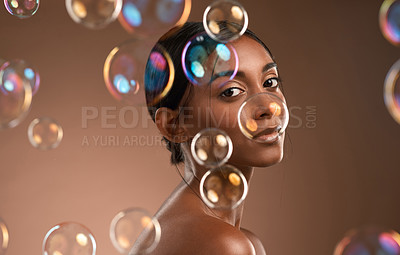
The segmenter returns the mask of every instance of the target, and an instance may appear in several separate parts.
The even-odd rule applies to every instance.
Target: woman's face
[[[266,167],[280,162],[283,156],[284,133],[280,135],[278,139],[273,142],[267,143],[260,143],[246,137],[241,131],[238,124],[237,117],[239,109],[243,102],[251,96],[258,93],[267,92],[273,93],[284,101],[286,101],[279,87],[279,78],[276,65],[264,47],[254,40],[247,36],[243,36],[239,39],[232,43],[238,54],[239,62],[239,67],[237,75],[231,81],[226,77],[220,77],[214,80],[210,86],[192,86],[189,97],[185,106],[187,110],[184,116],[184,122],[188,136],[192,137],[206,127],[215,127],[223,130],[231,137],[233,144],[233,153],[228,163],[239,167]]]

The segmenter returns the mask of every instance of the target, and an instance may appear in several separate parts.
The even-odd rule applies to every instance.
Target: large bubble
[[[104,78],[106,86],[111,95],[117,100],[129,105],[136,105],[145,104],[145,98],[144,77],[147,60],[150,54],[153,44],[153,43],[147,40],[132,39],[114,48],[109,54],[104,65]]]
[[[346,233],[344,238],[337,244],[333,255],[400,255],[400,236],[397,232],[379,227],[373,226],[368,226],[357,229],[353,229]]]
[[[32,89],[30,84],[28,80],[18,72],[11,67],[9,68],[7,62],[0,67],[0,130],[7,128],[12,128],[16,126],[22,121],[23,121],[29,112],[31,107],[32,97]]]
[[[171,58],[168,52],[158,43],[152,50],[148,59],[145,72],[145,76],[144,80],[147,100],[147,104],[151,106],[157,104],[160,100],[166,96],[171,89],[174,81],[175,75],[175,68]]]
[[[237,53],[233,46],[229,43],[226,44],[217,42],[208,36],[207,33],[203,32],[195,36],[190,40],[189,40],[184,49],[182,55],[182,64],[184,72],[189,81],[196,85],[202,85],[209,84],[218,77],[223,76],[227,77],[228,79],[232,79],[236,74],[238,70],[239,64]]]
[[[22,19],[31,17],[32,16],[36,13],[39,7],[40,0],[4,0],[4,4],[8,12],[14,16],[15,16]]]
[[[261,143],[274,143],[278,141],[288,125],[289,117],[288,109],[285,102],[281,98],[274,94],[269,92],[262,93],[256,94],[247,99],[241,106],[238,113],[239,128],[246,137],[254,141]]]
[[[223,165],[223,166],[214,168],[208,171],[202,178],[200,184],[200,193],[203,200],[210,208],[220,209],[227,210],[231,210],[235,208],[240,205],[247,196],[248,188],[247,180],[240,170],[232,166],[228,165]]]
[[[381,30],[385,38],[391,43],[396,46],[400,45],[400,0],[385,0],[381,6],[379,15],[380,25]]]
[[[0,255],[5,255],[8,248],[9,240],[9,232],[7,226],[3,220],[4,219],[0,218]]]
[[[171,28],[175,26],[180,25],[186,22],[189,16],[191,8],[191,0],[123,0],[122,10],[119,16],[119,20],[122,26],[129,32],[147,36],[150,35],[160,34],[166,32]]]
[[[160,241],[161,233],[160,225],[157,219],[152,217],[147,211],[141,208],[129,208],[118,213],[112,220],[110,228],[110,237],[114,246],[120,253],[133,255],[140,254],[147,254],[154,250]],[[138,245],[139,241],[141,245]]]
[[[49,230],[44,239],[43,244],[42,250],[44,255],[96,255],[96,242],[94,237],[90,230],[84,226],[78,223],[72,222],[65,222],[55,226]]]
[[[203,165],[209,167],[217,167],[222,165],[228,161],[232,154],[233,148],[233,144],[229,136],[223,131],[219,129],[215,128],[206,128],[198,133],[193,139],[191,145],[191,152],[194,158],[199,165]]]
[[[206,8],[203,18],[203,24],[206,31],[211,38],[220,42],[228,42],[239,38],[246,30],[248,26],[248,16],[246,11],[242,5],[236,1],[228,0],[219,0],[214,2]]]
[[[389,112],[396,122],[400,124],[400,78],[399,80],[400,72],[400,60],[398,60],[391,68],[388,73],[385,80],[384,89],[384,100],[387,108]]]
[[[116,19],[121,11],[122,5],[122,0],[66,0],[66,6],[68,13],[74,22],[81,24],[88,28],[93,29],[99,29],[103,28]]]
[[[30,124],[28,128],[28,138],[31,144],[36,148],[42,150],[46,150],[53,149],[58,147],[63,137],[63,130],[61,126],[54,120],[48,117],[41,117],[33,120]]]

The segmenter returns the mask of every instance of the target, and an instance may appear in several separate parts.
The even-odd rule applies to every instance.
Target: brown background
[[[249,14],[251,27],[269,46],[277,59],[284,82],[286,97],[292,112],[289,133],[292,142],[286,144],[286,156],[282,163],[267,169],[257,169],[246,204],[243,226],[251,230],[260,237],[269,255],[313,255],[332,254],[335,245],[348,229],[370,223],[383,225],[400,231],[399,174],[400,127],[388,114],[383,101],[383,82],[389,68],[400,57],[399,50],[384,39],[379,29],[378,16],[381,1],[344,0],[326,1],[309,0],[271,1],[246,0],[242,1]],[[97,240],[99,255],[117,254],[109,239],[109,224],[116,213],[125,208],[134,206],[145,207],[153,214],[179,181],[176,171],[169,163],[169,155],[163,147],[152,142],[158,132],[148,119],[132,130],[123,128],[117,120],[109,120],[118,127],[109,129],[102,128],[100,118],[88,122],[88,128],[82,128],[82,107],[122,107],[107,92],[102,76],[104,60],[112,48],[130,37],[116,21],[103,30],[93,31],[75,23],[68,17],[63,0],[43,0],[36,16],[26,20],[20,20],[8,14],[3,6],[0,7],[0,58],[7,59],[22,58],[33,64],[40,72],[42,80],[41,87],[33,102],[32,109],[27,119],[14,129],[0,131],[0,215],[8,225],[11,237],[8,255],[40,254],[43,237],[52,226],[64,221],[76,221],[84,224],[93,232]],[[26,132],[29,122],[38,116],[50,116],[60,122],[64,129],[64,138],[59,148],[45,152],[34,149],[29,143]],[[95,145],[91,136],[108,137],[142,136],[150,139],[148,145],[128,146]],[[200,20],[209,1],[195,1],[190,20]],[[316,121],[308,109],[309,105],[316,108]],[[85,135],[89,138],[90,146],[81,146]],[[118,110],[110,112],[118,115]],[[315,124],[315,128],[306,127]]]

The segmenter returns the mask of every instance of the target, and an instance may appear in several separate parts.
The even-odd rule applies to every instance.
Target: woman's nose
[[[270,119],[275,116],[280,114],[279,107],[279,105],[275,102],[271,101],[273,102],[264,102],[263,104],[259,104],[256,109],[254,113],[254,119],[257,120]]]

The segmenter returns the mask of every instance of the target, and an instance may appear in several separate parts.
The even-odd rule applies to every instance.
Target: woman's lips
[[[253,137],[254,140],[265,143],[274,143],[280,139],[280,135],[279,132],[280,126],[276,126],[272,128],[268,128],[260,132]]]
[[[274,143],[280,139],[280,136],[278,132],[276,131],[273,132],[268,134],[264,134],[256,137],[254,139],[260,142],[267,143]]]

